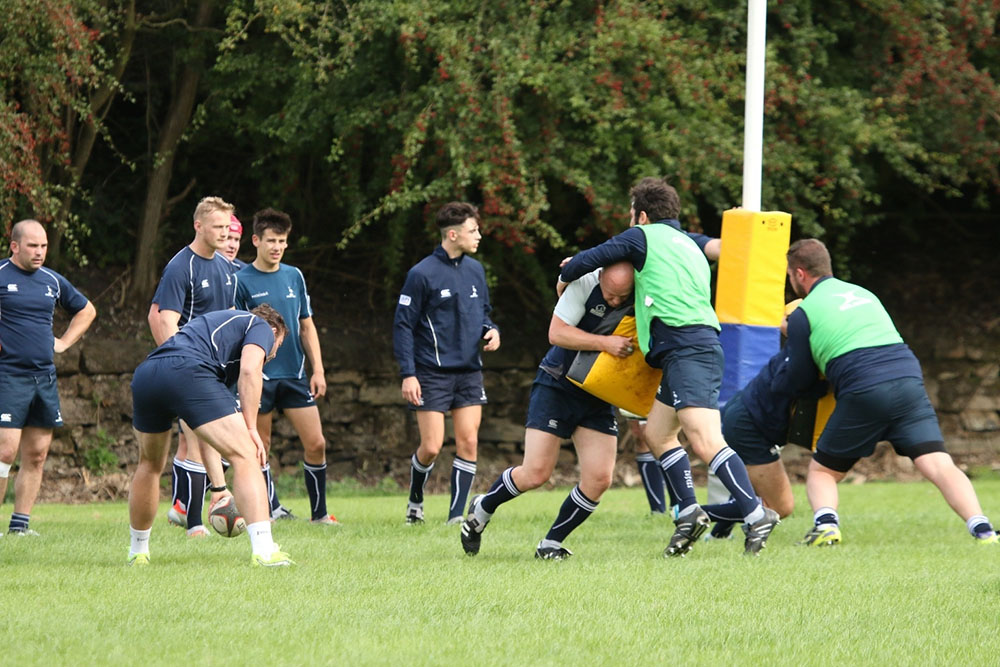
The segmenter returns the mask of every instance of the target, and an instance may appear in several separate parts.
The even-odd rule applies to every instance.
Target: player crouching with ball
[[[167,459],[172,419],[182,418],[202,440],[218,451],[232,465],[235,500],[245,518],[253,552],[251,563],[256,566],[286,566],[294,563],[273,541],[265,487],[259,468],[265,463],[264,447],[256,428],[264,362],[274,357],[288,330],[280,315],[266,304],[249,311],[231,310],[211,312],[194,319],[154,351],[136,368],[131,385],[133,398],[133,422],[140,448],[140,458],[128,496],[131,540],[128,565],[149,564],[149,536],[159,502],[159,481]],[[227,387],[237,383],[243,411]]]

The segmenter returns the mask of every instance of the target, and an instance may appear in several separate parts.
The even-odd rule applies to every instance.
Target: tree
[[[0,71],[4,72],[0,94],[0,177],[3,183],[0,202],[5,230],[18,218],[32,216],[50,224],[50,262],[59,263],[62,234],[85,235],[88,227],[71,216],[71,204],[79,192],[79,181],[97,137],[104,131],[102,122],[119,87],[117,79],[130,45],[133,11],[127,2],[122,13],[117,5],[91,0],[41,0],[29,4],[15,0],[0,0],[0,11],[4,17],[2,32],[4,49],[0,50]],[[121,39],[117,53],[105,45]]]

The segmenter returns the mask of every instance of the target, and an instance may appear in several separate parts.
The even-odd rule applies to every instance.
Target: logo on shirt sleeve
[[[411,297],[402,293],[399,298],[399,305],[404,306],[409,306],[411,303]]]
[[[443,298],[450,298],[452,295],[449,288],[445,288],[447,289],[442,289],[440,292],[440,297]]]

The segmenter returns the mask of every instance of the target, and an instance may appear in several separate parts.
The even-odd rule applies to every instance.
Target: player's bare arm
[[[310,391],[315,399],[325,395],[327,389],[324,369],[321,356],[319,339],[313,319],[309,317],[300,319],[300,337],[305,354],[309,362],[311,370],[310,385]]]
[[[159,331],[153,331],[154,339],[157,345],[160,345],[179,331],[180,312],[170,310],[159,310]],[[156,341],[157,333],[163,337]]]
[[[96,316],[96,310],[92,303],[88,301],[86,306],[74,315],[62,336],[54,339],[54,352],[61,353],[65,351],[79,340],[93,322]]]
[[[618,357],[626,357],[633,353],[635,347],[632,339],[624,336],[595,334],[587,332],[565,322],[554,314],[551,319],[548,336],[551,344],[570,350],[586,350],[603,351]]]
[[[267,463],[265,448],[257,430],[257,414],[259,409],[262,386],[262,371],[266,356],[264,350],[258,346],[253,344],[243,346],[240,364],[240,375],[238,381],[238,391],[241,398],[240,407],[243,417],[256,448],[257,459],[261,466]]]

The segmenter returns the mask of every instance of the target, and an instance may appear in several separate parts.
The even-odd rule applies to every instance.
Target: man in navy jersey
[[[423,523],[423,494],[426,481],[443,444],[446,412],[451,410],[457,451],[452,470],[448,524],[461,523],[464,506],[475,475],[482,404],[487,402],[481,371],[480,340],[486,341],[483,350],[494,351],[500,347],[500,332],[489,316],[491,310],[485,272],[481,264],[470,256],[476,252],[481,238],[478,211],[472,204],[451,201],[438,211],[436,219],[441,235],[441,245],[408,272],[396,309],[393,328],[394,353],[400,368],[402,396],[417,414],[420,444],[411,461],[411,481],[405,522],[410,525]]]
[[[617,450],[618,426],[612,406],[571,383],[565,376],[578,350],[603,351],[618,357],[626,357],[635,352],[632,338],[612,334],[624,315],[633,313],[633,281],[631,264],[623,262],[590,273],[571,284],[560,297],[550,322],[549,340],[552,345],[542,361],[532,387],[527,418],[522,465],[505,469],[486,494],[473,497],[462,525],[461,543],[468,556],[479,553],[482,532],[501,504],[543,484],[549,479],[559,458],[561,440],[571,438],[577,451],[580,469],[580,482],[568,495],[549,531],[536,547],[535,557],[548,560],[563,560],[573,554],[561,543],[596,510],[599,500],[612,481]]]
[[[8,530],[11,534],[38,535],[29,525],[30,514],[41,484],[44,463],[52,440],[53,428],[62,425],[53,354],[63,352],[79,340],[97,315],[94,306],[61,275],[43,266],[47,251],[47,235],[41,224],[34,220],[22,220],[11,228],[11,257],[0,262],[0,503],[5,496],[9,473],[19,449],[21,453],[20,468],[15,480],[15,503]],[[53,333],[53,312],[57,304],[73,316],[65,332],[57,339]]]
[[[218,197],[204,197],[194,211],[195,239],[167,263],[153,299],[148,318],[154,340],[159,346],[195,317],[208,312],[234,307],[237,281],[232,263],[220,253],[228,241],[233,206]],[[206,488],[206,463],[214,470],[213,500],[226,491],[221,473],[221,464],[213,450],[202,453],[200,443],[183,433],[178,439],[177,454],[173,462],[173,495],[168,519],[174,524],[185,526],[191,537],[203,537],[209,534],[202,522],[202,510]]]
[[[792,244],[787,252],[789,281],[797,296],[803,297],[801,306],[788,317],[786,353],[788,369],[784,377],[785,391],[795,394],[814,381],[820,372],[828,378],[838,402],[819,439],[807,474],[806,493],[814,513],[814,525],[800,544],[814,547],[840,544],[837,484],[858,460],[873,453],[876,443],[886,439],[899,454],[910,457],[923,476],[936,485],[951,508],[965,521],[968,531],[980,544],[999,544],[1000,540],[982,509],[969,479],[957,468],[945,448],[937,417],[924,387],[922,370],[916,357],[902,339],[878,298],[865,288],[833,278],[831,259],[826,246],[817,239],[803,239]]]
[[[226,242],[221,252],[231,263],[237,272],[248,264],[237,257],[239,250],[243,231],[243,227],[241,222],[234,214],[230,214],[230,220],[229,231]]]
[[[700,244],[679,229],[680,202],[676,190],[661,179],[645,177],[631,189],[630,228],[597,247],[581,252],[563,265],[559,285],[574,281],[597,267],[627,260],[635,269],[635,304],[639,346],[648,365],[663,370],[663,379],[647,421],[644,438],[658,459],[679,499],[675,531],[663,554],[667,557],[684,556],[710,524],[709,517],[696,501],[688,456],[678,439],[682,427],[694,452],[705,461],[734,497],[746,526],[745,554],[757,554],[780,519],[775,511],[763,507],[754,492],[743,461],[727,444],[722,436],[718,399],[723,369],[723,353],[718,338],[720,327],[710,299],[710,267]]]
[[[289,328],[289,334],[275,356],[264,368],[264,381],[257,424],[266,452],[270,451],[272,422],[275,409],[282,410],[295,429],[304,447],[303,470],[310,503],[312,524],[338,525],[336,518],[327,511],[325,440],[316,399],[326,394],[326,383],[318,335],[312,317],[313,313],[303,275],[297,268],[281,263],[293,222],[286,213],[268,208],[254,214],[252,241],[257,250],[256,259],[238,274],[237,308],[249,309],[266,302],[282,315]],[[294,518],[291,512],[280,504],[268,465],[266,461],[263,470],[267,485],[271,517],[275,519]],[[307,377],[305,361],[308,357],[310,373]]]
[[[134,373],[131,385],[133,400],[133,422],[139,445],[139,461],[130,487],[129,500],[130,538],[128,565],[149,565],[149,539],[159,500],[159,481],[167,459],[172,422],[177,417],[185,421],[197,437],[218,451],[232,465],[235,502],[245,520],[252,547],[252,564],[258,566],[288,566],[293,562],[273,541],[264,484],[258,470],[266,455],[255,425],[265,359],[272,358],[288,331],[280,315],[265,304],[251,312],[232,310],[211,312],[195,318],[146,358]],[[229,388],[235,384],[245,400],[241,407]]]

